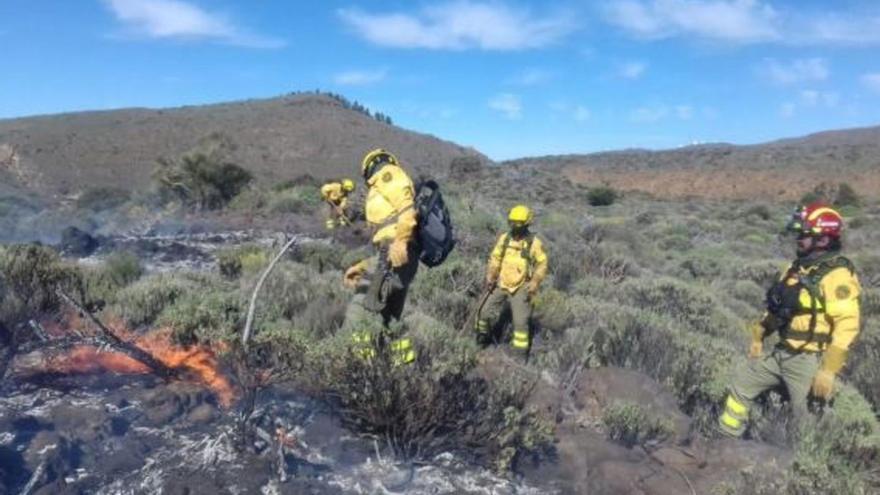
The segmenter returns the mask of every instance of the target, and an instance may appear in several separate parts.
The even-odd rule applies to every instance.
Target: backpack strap
[[[526,260],[530,278],[531,272],[532,259],[530,251],[535,238],[535,234],[530,232],[525,238],[525,242],[521,249],[521,257]],[[500,263],[503,263],[504,258],[511,242],[511,236],[510,232],[505,232]]]
[[[837,255],[825,260],[820,261],[813,270],[804,276],[799,276],[799,282],[810,295],[810,316],[809,337],[801,347],[802,348],[815,339],[815,331],[818,319],[818,308],[820,304],[823,309],[826,307],[826,301],[824,296],[819,289],[819,285],[824,277],[833,270],[844,267],[848,269],[851,274],[855,274],[855,268],[852,262],[847,258],[841,255]],[[826,342],[818,342],[820,350],[824,350]]]

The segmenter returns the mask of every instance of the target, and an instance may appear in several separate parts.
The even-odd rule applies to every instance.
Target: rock
[[[203,405],[210,405],[209,401],[213,400],[210,392],[199,386],[180,382],[176,382],[165,386],[158,387],[146,395],[144,403],[144,416],[148,423],[154,426],[163,426],[185,414],[189,411]],[[196,415],[204,414],[204,411]]]
[[[210,423],[212,421],[216,418],[216,408],[209,404],[202,404],[191,410],[187,416],[188,421],[198,424]]]
[[[94,253],[99,246],[99,241],[89,234],[76,227],[71,226],[64,229],[61,234],[61,240],[59,248],[66,255],[78,257],[87,257]]]
[[[690,419],[679,410],[675,397],[659,383],[647,375],[628,369],[608,367],[585,370],[578,378],[572,387],[570,399],[581,417],[581,421],[586,424],[601,418],[604,409],[613,404],[636,404],[653,419],[668,421],[675,429],[675,439],[681,441],[687,436],[690,428]]]

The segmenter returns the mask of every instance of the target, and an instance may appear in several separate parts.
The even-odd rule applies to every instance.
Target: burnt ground
[[[627,369],[599,368],[580,371],[566,384],[556,383],[551,376],[541,376],[529,403],[555,422],[557,442],[550,457],[535,463],[521,463],[518,473],[505,479],[448,453],[415,465],[394,461],[376,443],[345,429],[331,406],[282,387],[262,392],[249,427],[258,434],[240,435],[238,406],[224,411],[212,393],[199,385],[182,382],[167,383],[151,376],[100,374],[59,376],[9,375],[0,390],[0,493],[67,494],[187,494],[230,493],[329,494],[333,493],[564,494],[666,494],[708,493],[720,482],[737,478],[739,471],[770,462],[785,465],[790,461],[788,452],[764,444],[733,440],[691,441],[690,419],[677,408],[674,398],[651,378]],[[668,440],[629,447],[609,441],[600,421],[603,408],[619,400],[637,404],[672,423],[675,432]],[[513,362],[498,349],[484,351],[481,370],[488,377],[500,373],[513,373],[534,380],[534,369]],[[282,459],[272,435],[281,427],[291,442]],[[281,465],[288,479],[280,481]]]
[[[6,383],[0,401],[0,493],[67,494],[91,493],[110,494],[308,493],[312,494],[404,492],[409,493],[547,493],[530,482],[513,482],[461,462],[451,455],[441,455],[430,464],[415,466],[395,463],[376,450],[376,445],[345,430],[329,408],[290,390],[278,389],[265,392],[252,422],[261,432],[273,431],[280,426],[287,428],[295,445],[283,455],[287,481],[279,481],[279,456],[273,443],[258,436],[251,440],[236,433],[237,410],[223,411],[205,389],[185,383],[166,384],[149,377],[137,378],[108,375],[93,375],[85,377],[55,377],[41,383]]]

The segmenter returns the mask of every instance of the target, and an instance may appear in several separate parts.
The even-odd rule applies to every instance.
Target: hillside
[[[346,108],[337,100],[321,95],[297,95],[269,99],[167,109],[129,109],[0,120],[0,173],[5,184],[11,181],[28,190],[52,196],[72,195],[92,187],[117,187],[136,189],[147,187],[157,158],[177,156],[212,138],[221,138],[233,146],[231,160],[249,170],[264,184],[287,179],[306,173],[322,178],[356,174],[363,153],[379,146],[395,151],[405,163],[421,172],[442,174],[452,158],[479,153],[452,143],[380,122],[362,113]]]
[[[872,197],[880,197],[880,127],[823,132],[798,138],[780,140],[758,145],[739,146],[727,144],[700,145],[661,151],[627,150],[580,155],[561,155],[518,159],[506,163],[521,167],[538,167],[560,172],[575,182],[588,184],[605,183],[620,189],[641,191],[662,196],[683,197],[690,196],[737,199],[774,198],[786,200],[795,199],[821,182],[848,182],[861,194]]]

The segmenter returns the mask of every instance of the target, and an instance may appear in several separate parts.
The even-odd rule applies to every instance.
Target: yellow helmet
[[[532,212],[526,205],[515,205],[510,211],[508,217],[508,222],[514,224],[518,224],[526,226],[530,225],[533,217]]]
[[[364,156],[362,163],[362,174],[365,179],[369,179],[377,166],[383,163],[389,163],[395,165],[399,165],[397,158],[392,154],[383,149],[379,148],[371,151]]]
[[[350,179],[346,178],[341,181],[342,189],[347,192],[352,192],[355,188],[355,183]]]

